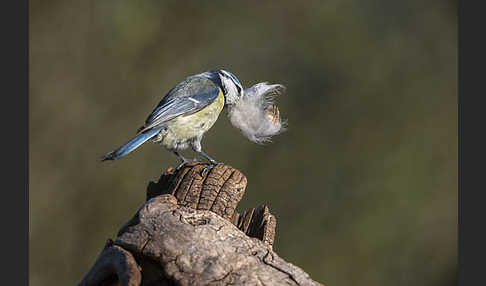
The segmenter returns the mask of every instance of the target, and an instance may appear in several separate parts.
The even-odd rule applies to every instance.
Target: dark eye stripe
[[[235,83],[236,81],[237,85],[241,86],[241,84],[237,78],[232,73],[228,72],[232,78]]]
[[[226,77],[231,80],[232,80],[236,87],[237,87],[238,93],[242,92],[241,91],[241,84],[236,78],[232,76],[230,77]],[[236,81],[234,80],[236,79]]]
[[[242,87],[241,83],[240,82],[232,73],[227,71],[223,71],[222,73],[224,77],[225,77],[233,81],[233,82],[237,87],[239,92],[241,91]]]

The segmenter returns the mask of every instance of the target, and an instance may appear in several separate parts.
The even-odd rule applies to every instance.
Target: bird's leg
[[[209,169],[211,169],[215,166],[213,165],[221,164],[225,164],[221,162],[218,162],[205,153],[202,149],[201,143],[200,142],[201,138],[198,138],[192,142],[192,147],[194,151],[203,156],[210,162]]]
[[[206,158],[211,164],[212,165],[225,164],[222,162],[218,162],[212,158],[207,154],[203,151],[202,150],[198,152],[200,154]]]
[[[187,163],[195,161],[195,160],[188,159],[186,158],[176,151],[173,151],[174,154],[181,159],[182,162],[180,163],[176,169],[177,170],[178,170]]]
[[[201,150],[196,152],[200,154],[203,156],[208,160],[209,160],[210,164],[206,167],[203,170],[203,175],[204,177],[204,173],[208,172],[210,170],[215,166],[219,164],[225,164],[222,162],[218,162],[212,158],[207,154],[203,151]]]

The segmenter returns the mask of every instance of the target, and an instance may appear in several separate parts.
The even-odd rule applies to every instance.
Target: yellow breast
[[[202,135],[212,127],[216,121],[224,106],[224,96],[220,88],[217,98],[210,104],[201,110],[192,114],[175,118],[167,122],[167,133],[162,140],[161,144],[170,149],[173,149],[175,145],[184,145],[183,143],[193,138],[202,137]]]

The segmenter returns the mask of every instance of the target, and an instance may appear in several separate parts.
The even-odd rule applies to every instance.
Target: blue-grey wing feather
[[[143,132],[147,130],[177,117],[194,113],[202,109],[214,101],[218,96],[220,89],[216,84],[207,78],[196,76],[192,76],[178,84],[161,100],[146,120],[144,126],[139,129],[139,132]]]

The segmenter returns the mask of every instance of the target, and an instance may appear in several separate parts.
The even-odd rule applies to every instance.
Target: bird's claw
[[[210,164],[206,167],[203,168],[201,174],[203,176],[217,165],[225,164],[222,162],[218,162],[214,160],[210,160]]]
[[[218,165],[225,164],[222,162],[218,162],[214,160],[210,160],[210,166]]]
[[[184,161],[182,162],[176,167],[176,171],[180,170],[187,162]]]
[[[197,158],[191,159],[193,160],[184,158],[181,163],[180,163],[176,169],[177,170],[178,170],[184,166],[185,164],[193,162],[198,162]]]

